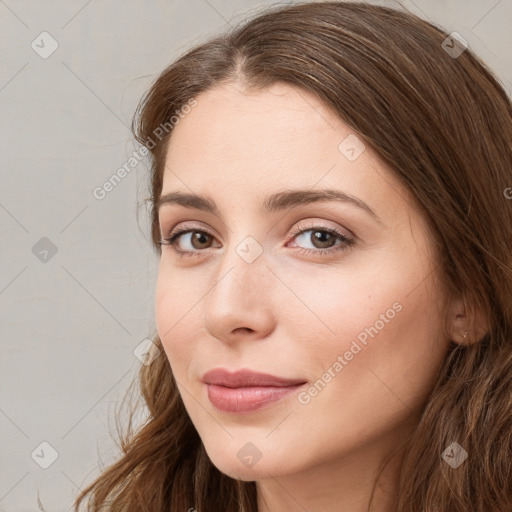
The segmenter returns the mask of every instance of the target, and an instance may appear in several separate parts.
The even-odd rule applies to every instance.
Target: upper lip
[[[287,379],[264,373],[257,372],[247,369],[242,369],[234,372],[230,372],[222,368],[217,368],[206,372],[201,379],[204,383],[218,385],[233,388],[240,387],[263,386],[285,387],[305,383],[303,379]]]

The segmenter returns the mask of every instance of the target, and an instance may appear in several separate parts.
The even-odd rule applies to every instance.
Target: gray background
[[[115,458],[117,449],[109,432],[115,433],[114,410],[141,364],[134,351],[144,339],[155,334],[153,298],[158,259],[151,249],[147,218],[147,159],[137,165],[102,201],[95,198],[92,192],[110,178],[127,160],[136,147],[128,129],[137,101],[158,73],[187,48],[211,36],[271,2],[232,0],[123,1],[118,0],[30,1],[0,0],[1,40],[0,90],[1,156],[0,219],[0,321],[1,329],[0,388],[0,511],[25,512],[37,510],[38,493],[46,512],[68,511],[77,492]],[[470,47],[497,73],[510,95],[512,80],[512,0],[419,0],[402,2],[408,10],[462,35]],[[40,53],[51,49],[51,41],[38,35],[47,30],[59,47],[45,59],[31,47],[34,40]],[[49,443],[59,455],[52,463],[52,450],[41,442]],[[396,1],[371,2],[397,7]]]

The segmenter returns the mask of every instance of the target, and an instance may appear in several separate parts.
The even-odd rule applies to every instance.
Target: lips
[[[224,369],[220,368],[211,370],[204,374],[201,380],[205,383],[232,388],[249,387],[287,387],[305,383],[306,381],[302,379],[288,379],[264,373],[255,372],[247,369],[240,370],[232,373]]]
[[[214,369],[203,375],[202,380],[205,384],[208,398],[214,407],[223,412],[232,413],[250,413],[280,400],[302,387],[307,382],[301,379],[288,379],[268,374],[255,372],[245,369],[232,373],[224,369]]]

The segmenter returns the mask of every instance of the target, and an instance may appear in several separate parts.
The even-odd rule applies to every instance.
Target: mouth
[[[224,369],[215,369],[205,374],[202,379],[206,387],[208,398],[214,407],[223,412],[236,413],[246,413],[258,410],[282,399],[297,391],[308,383],[302,379],[290,379],[246,370],[242,370],[232,373]]]
[[[212,384],[207,384],[207,389],[208,397],[213,406],[222,412],[239,413],[251,412],[278,401],[301,388],[307,383],[287,386],[262,386],[240,387],[228,387]]]

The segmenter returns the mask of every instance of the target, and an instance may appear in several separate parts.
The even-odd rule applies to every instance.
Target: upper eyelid
[[[313,229],[321,229],[338,231],[346,237],[355,238],[355,234],[351,230],[344,226],[338,225],[334,226],[330,225],[325,225],[326,220],[311,220],[303,221],[308,224],[304,225],[299,224],[304,220],[302,219],[296,222],[297,227],[291,230],[294,235],[301,231],[305,231]]]
[[[300,225],[302,219],[296,222],[297,226],[291,230],[290,235],[293,239],[305,232],[315,229],[322,230],[339,232],[339,234],[347,238],[352,239],[356,238],[352,231],[344,227],[337,227],[321,224],[325,221],[308,219],[307,224],[305,225]],[[185,221],[182,227],[177,228],[175,227],[171,229],[167,238],[171,238],[177,235],[183,235],[192,232],[204,232],[210,236],[216,238],[216,236],[211,229],[196,225],[190,225]],[[344,233],[345,230],[348,233]]]
[[[359,213],[360,209],[358,210],[350,208],[340,210],[340,204],[334,204],[328,201],[319,201],[291,208],[289,212],[270,228],[270,232],[279,224],[283,222],[288,222],[286,218],[290,219],[294,224],[307,219],[315,218],[319,219],[318,222],[326,222],[333,223],[335,229],[346,231],[348,236],[356,237],[355,233],[345,225],[346,220],[349,224],[362,225],[366,231],[368,229],[374,230],[375,226],[369,222],[367,218]],[[170,208],[159,212],[160,223],[169,225],[168,223],[171,219],[182,218],[181,222],[171,223],[175,224],[175,228],[177,224],[192,222],[201,224],[204,222],[198,219],[190,220],[190,212],[185,212],[186,208],[179,207],[178,209]],[[208,227],[205,229],[210,231],[214,229],[209,227],[213,219],[215,224],[218,220],[229,232],[233,231],[227,224],[216,216],[210,219],[210,213],[206,213]],[[168,228],[160,231],[172,232]],[[204,216],[200,214],[199,217]]]

